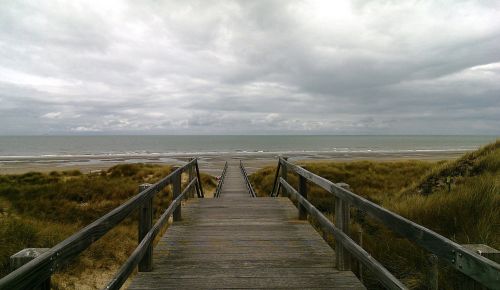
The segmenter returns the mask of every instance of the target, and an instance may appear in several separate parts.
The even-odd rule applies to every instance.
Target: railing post
[[[308,194],[306,178],[302,177],[304,176],[299,175],[299,186],[298,190],[301,196],[302,195],[306,200]],[[299,203],[299,219],[302,220],[307,220],[307,212],[305,208],[302,204]]]
[[[173,188],[173,199],[177,198],[181,193],[181,172],[178,172],[173,178],[172,186]],[[180,204],[179,204],[173,213],[173,221],[179,221],[182,219],[181,210],[182,205]]]
[[[358,265],[359,279],[363,284],[363,265],[358,259]],[[363,248],[363,230],[360,228],[358,232],[359,236],[359,246]]]
[[[483,244],[463,244],[461,245],[470,251],[478,254],[487,258],[488,259],[498,263],[500,263],[500,251],[487,245]],[[479,290],[483,290],[490,289],[480,283],[473,280],[469,278],[464,285],[464,289]]]
[[[335,201],[335,226],[347,235],[349,235],[350,212],[349,208],[349,204],[345,201],[342,200],[336,196]],[[335,249],[336,255],[336,263],[338,270],[345,271],[350,270],[350,256],[346,248],[345,249],[337,240]],[[349,185],[342,183],[337,185],[349,190]]]
[[[270,196],[273,197],[277,196],[278,192],[277,192],[279,188],[279,173],[281,165],[278,158],[278,164],[276,170],[275,176],[273,184],[273,187]]]
[[[429,289],[432,290],[438,290],[438,257],[434,254],[430,254],[428,257],[430,267],[429,268]]]
[[[13,271],[19,268],[42,254],[51,248],[26,248],[16,253],[10,257],[10,270]],[[50,277],[41,284],[35,287],[32,287],[32,289],[41,290],[51,290],[51,279]]]
[[[287,168],[286,164],[282,164],[281,167],[281,178],[282,178],[287,182],[288,182],[287,177]],[[285,187],[283,186],[281,186],[281,191],[282,197],[288,197],[288,194]],[[283,158],[286,162],[288,159],[288,157],[282,157],[282,160]]]
[[[138,242],[140,243],[146,234],[148,233],[152,226],[153,216],[153,201],[152,197],[147,200],[143,204],[140,209],[139,219]],[[152,271],[152,256],[153,248],[150,244],[141,260],[138,265],[138,272],[148,272]],[[152,185],[148,183],[139,185],[139,192],[143,191]]]
[[[193,180],[194,180],[195,176],[194,167],[195,166],[194,164],[189,167],[188,172],[189,179],[188,184]],[[186,199],[195,197],[194,196],[194,188],[191,188],[186,196]],[[190,162],[194,160],[194,158],[190,158],[189,161]]]
[[[195,163],[195,167],[196,175],[198,179],[197,186],[197,193],[199,198],[204,198],[204,194],[202,186],[202,181],[200,175],[199,167],[198,163],[198,159]]]

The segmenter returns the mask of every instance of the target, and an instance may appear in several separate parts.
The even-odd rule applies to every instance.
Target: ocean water
[[[398,136],[393,135],[381,136],[366,135],[362,136],[292,136],[288,135],[284,136],[212,136],[202,135],[200,136],[0,136],[0,159],[6,160],[19,158],[89,156],[151,156],[160,155],[230,153],[303,153],[326,152],[408,152],[441,151],[463,151],[476,149],[483,145],[496,140],[499,136]]]

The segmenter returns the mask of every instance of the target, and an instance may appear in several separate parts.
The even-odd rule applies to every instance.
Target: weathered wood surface
[[[239,162],[232,161],[228,162],[228,166],[222,187],[219,197],[223,198],[230,197],[250,197],[243,177],[240,168]]]
[[[10,270],[13,271],[21,267],[49,250],[49,248],[26,248],[16,253],[10,257]],[[34,290],[51,290],[51,279],[50,277],[39,285],[31,288]]]
[[[334,268],[335,256],[333,251],[307,221],[298,219],[298,212],[288,198],[252,198],[247,191],[238,167],[230,164],[220,199],[201,199],[188,201],[183,209],[182,221],[174,223],[166,232],[154,250],[153,272],[139,272],[130,284],[129,289],[159,289],[242,288],[333,289],[365,289],[351,271],[339,271]]]
[[[139,220],[138,227],[139,225],[138,238],[138,243],[140,243],[150,230],[153,225],[153,197],[144,203],[139,210]],[[152,253],[153,249],[152,245],[149,245],[143,258],[140,262],[138,266],[138,271],[150,271],[152,268]],[[146,184],[148,183],[139,185],[139,193],[151,186],[151,184]]]

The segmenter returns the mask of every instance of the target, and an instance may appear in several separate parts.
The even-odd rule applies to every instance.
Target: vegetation
[[[49,174],[34,172],[18,175],[0,175],[0,274],[4,277],[9,271],[9,256],[24,248],[31,247],[52,247],[86,225],[118,206],[137,193],[138,185],[142,183],[153,183],[172,172],[171,166],[143,164],[126,164],[115,166],[106,171],[90,174],[83,174],[79,171],[51,172]],[[93,289],[102,288],[110,279],[119,266],[128,256],[137,245],[137,215],[128,218],[93,245],[71,264],[64,267],[53,279],[55,289],[82,288]],[[171,189],[167,187],[154,198],[155,214],[156,218],[168,205],[172,199]],[[203,174],[201,178],[205,190],[213,190],[216,184],[213,177]]]
[[[299,165],[334,182],[345,182],[351,186],[352,191],[432,230],[460,244],[481,243],[500,249],[500,164],[500,140],[477,151],[469,153],[455,161],[439,162],[402,161],[394,162],[373,162],[369,161],[349,162],[307,162]],[[353,223],[351,227],[351,236],[358,240],[358,230],[363,229],[364,248],[370,253],[408,286],[413,289],[426,289],[429,264],[424,250],[397,235],[359,211],[351,209]],[[467,278],[456,271],[450,269],[448,265],[440,263],[440,289],[467,289]],[[271,192],[276,168],[267,167],[253,174],[250,178],[258,194],[265,197]],[[330,194],[315,186],[310,186],[309,200],[319,209],[333,219],[333,200]],[[369,273],[365,273],[365,282],[370,289],[380,287]],[[297,189],[297,177],[289,173],[289,181]],[[332,237],[327,238],[333,242]]]
[[[378,203],[387,198],[387,193],[396,192],[402,188],[410,185],[415,180],[419,178],[434,166],[435,163],[420,161],[378,162],[366,161],[359,161],[357,162],[318,162],[314,163],[310,162],[300,163],[302,167],[329,180],[336,182],[344,182],[350,185],[352,190],[358,194],[370,200]],[[266,167],[251,175],[250,179],[256,191],[259,196],[268,196],[272,189],[276,170],[276,167]],[[331,195],[316,186],[311,186],[309,190],[310,199],[314,205],[327,212],[332,206],[331,199]],[[298,180],[297,176],[293,174],[289,174],[289,181],[296,189]]]

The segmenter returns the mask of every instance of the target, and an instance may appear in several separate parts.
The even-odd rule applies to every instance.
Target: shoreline
[[[242,160],[250,174],[251,173],[265,166],[276,164],[279,155],[284,155],[294,162],[301,161],[335,161],[344,162],[364,160],[379,161],[414,160],[436,161],[455,159],[472,150],[430,151],[416,151],[394,152],[381,151],[377,152],[285,152],[281,154],[277,152],[253,152],[217,153],[213,152],[192,154],[183,154],[127,155],[107,156],[103,155],[95,156],[43,156],[39,157],[25,156],[0,157],[0,174],[20,174],[32,171],[44,172],[70,170],[79,170],[83,173],[87,173],[93,170],[104,170],[118,164],[133,163],[141,163],[179,165],[185,162],[192,157],[199,158],[200,170],[209,174],[218,175],[222,169],[225,161],[236,160]]]

